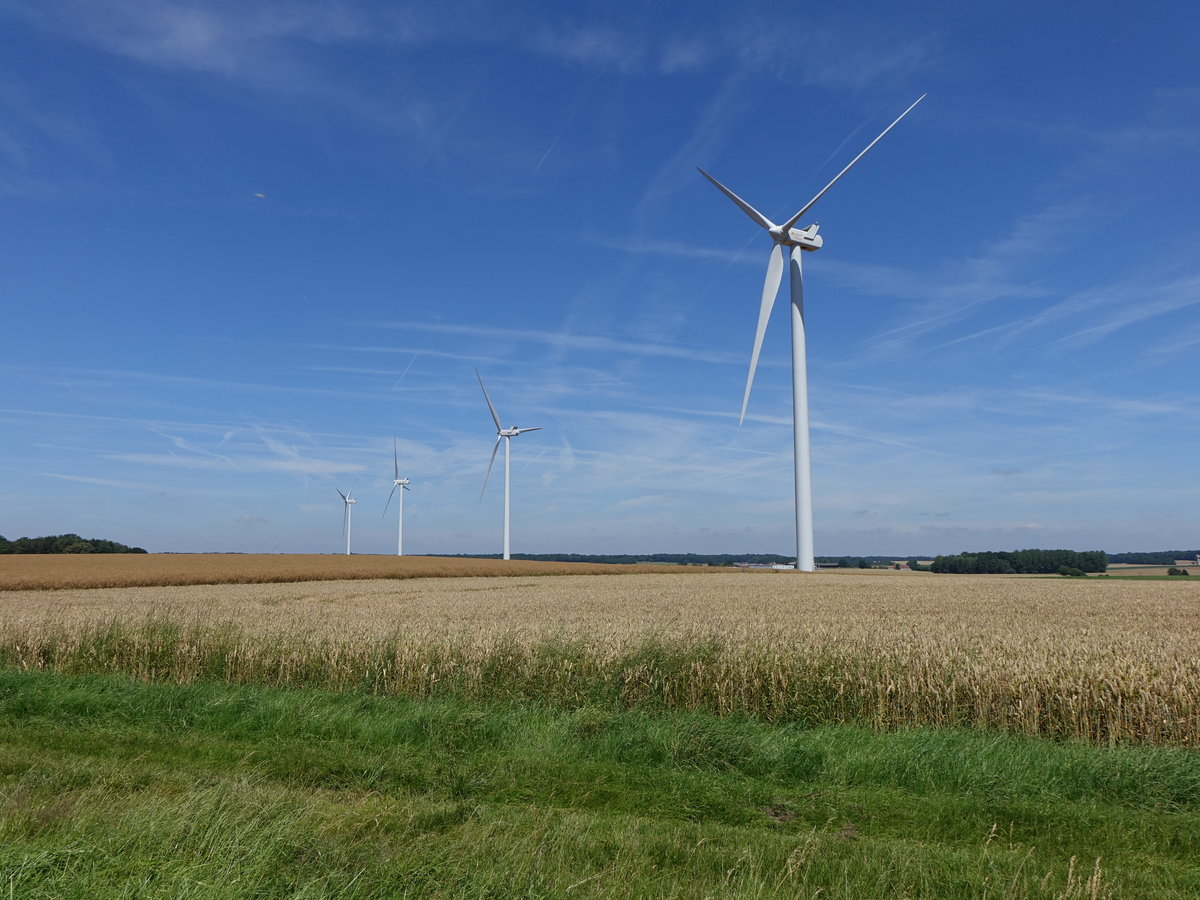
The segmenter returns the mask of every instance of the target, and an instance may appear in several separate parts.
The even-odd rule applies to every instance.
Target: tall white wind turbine
[[[526,432],[541,430],[541,427],[516,427],[504,428],[487,392],[478,370],[475,371],[497,431],[497,439],[492,452],[480,497],[482,499],[498,448],[503,439],[505,448],[504,467],[503,539],[503,560],[510,560],[510,450],[509,443],[512,438]]]
[[[927,95],[922,95],[869,144],[800,210],[782,225],[775,224],[702,169],[698,170],[771,236],[774,243],[769,260],[761,301],[756,333],[742,405],[739,425],[744,419],[766,328],[782,278],[784,262],[784,247],[789,248],[791,308],[796,533],[797,537],[797,570],[814,571],[811,476],[803,289],[801,251],[817,251],[823,244],[823,238],[818,235],[818,222],[799,230],[793,227],[829,189]]]
[[[404,493],[410,490],[408,486],[412,481],[408,478],[400,478],[398,474],[398,455],[394,436],[394,485],[380,519],[384,518],[393,495],[399,490],[399,503],[398,546],[397,556],[403,556],[403,550]]]
[[[337,489],[339,494],[343,500],[345,505],[343,532],[346,539],[346,555],[351,555],[352,506],[358,501],[352,497],[354,486],[353,484],[349,492],[344,493]]]

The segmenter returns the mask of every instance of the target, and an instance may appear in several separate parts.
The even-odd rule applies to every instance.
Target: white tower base
[[[815,571],[813,537],[813,521],[805,327],[803,299],[802,250],[800,246],[792,246],[790,256],[790,283],[791,305],[793,395],[795,502],[797,549],[796,570],[810,572]]]

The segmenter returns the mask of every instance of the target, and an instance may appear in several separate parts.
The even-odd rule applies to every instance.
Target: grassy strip
[[[1075,672],[1028,667],[1021,659],[990,667],[971,657],[914,656],[898,650],[843,643],[799,650],[777,647],[726,647],[718,640],[646,639],[615,649],[608,641],[545,638],[529,644],[504,635],[481,642],[446,636],[396,634],[370,639],[337,639],[304,634],[248,635],[236,626],[188,625],[170,619],[150,619],[145,622],[0,633],[0,666],[76,674],[119,673],[142,679],[190,683],[203,681],[356,691],[421,699],[458,698],[473,701],[520,700],[560,707],[702,711],[808,725],[865,723],[884,730],[915,725],[943,728],[970,727],[1101,744],[1121,743],[1200,747],[1200,714],[1193,686],[1175,676],[1150,681],[1117,677],[1104,666]]]
[[[959,731],[906,731],[887,735],[856,728],[781,726],[699,713],[651,713],[585,707],[571,711],[446,699],[423,701],[249,686],[140,684],[117,677],[0,671],[0,886],[21,897],[168,896],[172,897],[785,896],[1093,897],[1102,896],[1193,897],[1200,891],[1200,759],[1185,750],[1090,747]]]

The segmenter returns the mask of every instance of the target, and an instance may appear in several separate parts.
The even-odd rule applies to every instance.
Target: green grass
[[[886,734],[851,727],[804,727],[694,713],[585,707],[571,710],[444,698],[421,701],[348,693],[203,683],[184,686],[136,682],[117,676],[78,676],[0,670],[0,894],[15,897],[794,897],[1195,897],[1200,891],[1200,757],[1188,750],[1084,746],[968,731],[909,730]]]

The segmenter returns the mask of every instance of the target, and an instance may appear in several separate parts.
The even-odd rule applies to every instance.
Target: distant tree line
[[[1132,552],[1108,554],[1108,563],[1116,563],[1150,565],[1163,565],[1172,566],[1177,560],[1194,559],[1200,550],[1167,550],[1163,551],[1141,552]]]
[[[839,568],[856,568],[865,569],[879,567],[890,567],[898,557],[886,556],[846,557],[833,557],[824,556],[815,557],[814,561],[825,565],[835,564]]]
[[[144,548],[131,547],[109,540],[94,538],[83,538],[76,534],[63,534],[32,538],[23,537],[10,541],[0,535],[0,554],[45,554],[78,553],[148,553]]]
[[[510,558],[520,560],[609,564],[646,564],[732,566],[741,563],[747,563],[759,565],[794,564],[795,556],[756,553],[732,554],[660,553],[654,554],[576,554],[572,553],[530,554],[513,553]],[[869,568],[890,566],[897,557],[889,556],[846,557],[817,556],[814,561],[825,564],[834,564],[841,568]],[[501,554],[437,554],[441,556],[455,558],[500,558]]]
[[[794,563],[796,558],[774,554],[705,554],[683,553],[633,554],[576,554],[572,553],[544,554],[530,554],[512,553],[511,558],[517,560],[606,564],[661,564],[729,566],[742,562],[761,564]],[[500,554],[441,554],[445,556],[459,558],[500,558]]]
[[[1076,569],[1082,573],[1106,571],[1108,556],[1104,551],[1085,551],[1028,549],[1013,551],[989,551],[936,557],[930,568],[931,572],[965,574],[1057,574],[1063,569]]]

